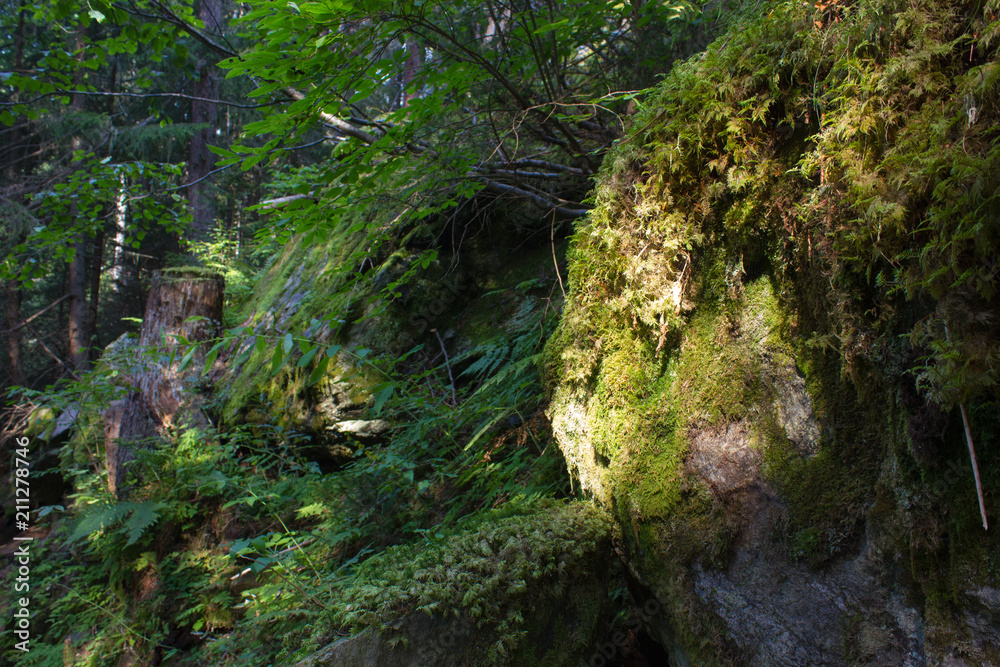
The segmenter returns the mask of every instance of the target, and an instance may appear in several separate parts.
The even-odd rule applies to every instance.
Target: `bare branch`
[[[280,100],[260,104],[246,105],[222,100],[205,98],[179,93],[148,93],[142,94],[138,93],[68,90],[58,90],[40,95],[30,100],[15,102],[0,102],[0,107],[11,107],[23,105],[29,105],[45,98],[60,95],[74,95],[104,97],[149,98],[177,98],[195,101],[202,101],[234,108],[251,109],[272,106],[281,102]]]
[[[33,315],[27,318],[17,325],[0,333],[4,336],[27,326],[34,320],[47,312],[57,305],[70,297],[70,295],[66,294]]]

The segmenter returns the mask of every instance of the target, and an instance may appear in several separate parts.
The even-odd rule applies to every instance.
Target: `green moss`
[[[900,398],[914,354],[898,336],[909,331],[932,352],[920,380],[939,401],[978,395],[985,409],[973,417],[979,443],[998,435],[995,392],[983,394],[996,358],[994,335],[979,327],[995,301],[996,276],[975,282],[996,246],[972,211],[994,210],[998,164],[996,122],[969,121],[968,100],[1000,99],[1000,69],[992,65],[998,42],[980,38],[993,22],[980,3],[871,0],[819,13],[797,2],[757,4],[701,57],[675,67],[635,119],[635,130],[606,158],[596,193],[596,208],[575,233],[569,255],[572,292],[559,328],[545,351],[545,368],[557,429],[564,418],[579,446],[590,447],[607,474],[586,474],[594,495],[611,501],[633,557],[659,563],[683,635],[694,641],[700,617],[690,591],[676,584],[690,559],[724,555],[727,529],[705,492],[683,469],[688,429],[750,422],[766,478],[787,504],[790,554],[818,564],[857,545],[866,520],[879,528],[892,548],[911,554],[914,576],[930,589],[958,590],[968,582],[996,580],[997,540],[982,533],[971,481],[945,483],[944,457],[961,458],[962,435],[954,420],[933,466],[916,462],[907,434],[915,409]],[[821,435],[813,453],[789,441],[777,405],[786,386],[801,373]],[[995,453],[980,453],[987,499],[1000,497]],[[954,45],[974,43],[980,58],[962,58]],[[566,452],[582,474],[590,464],[580,451]]]
[[[243,309],[250,314],[243,326],[251,326],[256,336],[266,338],[268,343],[264,350],[253,349],[244,363],[230,371],[240,377],[238,383],[218,385],[224,401],[223,416],[230,421],[262,398],[278,406],[302,390],[307,375],[300,371],[286,368],[272,378],[271,365],[274,347],[287,332],[330,344],[336,335],[344,336],[349,330],[351,322],[362,314],[364,304],[373,296],[372,272],[363,275],[355,274],[354,270],[361,261],[366,237],[364,231],[352,230],[354,219],[342,221],[322,242],[314,240],[310,243],[299,237],[294,238],[262,273]],[[330,375],[337,373],[335,365]]]
[[[161,269],[160,274],[163,280],[172,281],[209,280],[214,280],[222,277],[218,271],[200,266],[181,266]]]
[[[523,644],[525,634],[533,630],[525,626],[525,618],[546,612],[539,605],[558,605],[567,586],[587,580],[600,561],[600,548],[610,540],[610,527],[605,515],[591,504],[547,501],[523,502],[512,501],[499,510],[492,510],[470,517],[449,535],[391,548],[360,565],[350,585],[341,591],[340,598],[351,603],[338,609],[338,623],[358,631],[368,626],[392,633],[391,622],[405,614],[420,612],[446,617],[457,616],[471,617],[479,628],[493,634],[495,641],[484,664],[498,664],[503,656],[519,655],[528,661],[513,664],[568,664],[571,653],[591,648],[579,640],[588,637],[594,628],[581,628],[582,633],[563,633],[554,638],[563,654],[549,652],[557,661],[533,660],[534,646]],[[601,591],[583,615],[592,625],[600,614],[599,603],[608,592]]]

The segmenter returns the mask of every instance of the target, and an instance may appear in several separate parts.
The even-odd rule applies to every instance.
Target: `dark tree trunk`
[[[135,459],[135,450],[149,445],[157,435],[157,425],[147,407],[146,402],[139,392],[135,392],[125,399],[112,402],[105,414],[105,454],[110,491],[119,499],[123,499],[127,494],[128,486],[125,481],[126,475],[125,465]]]
[[[94,250],[89,267],[89,280],[90,284],[89,305],[87,316],[87,330],[91,337],[88,341],[88,346],[99,348],[101,343],[98,334],[97,320],[99,312],[100,294],[100,287],[103,264],[104,244],[104,231],[100,228],[94,241]]]
[[[423,63],[423,49],[413,38],[406,40],[405,47],[407,58],[405,62],[402,80],[402,106],[408,106],[411,100],[420,96],[418,91],[408,90],[418,73]]]
[[[69,292],[70,296],[68,334],[70,364],[73,369],[83,369],[87,367],[90,337],[87,324],[88,305],[86,298],[87,270],[87,238],[85,234],[81,233],[77,240],[73,259],[70,265],[69,274]]]
[[[204,398],[196,386],[204,358],[204,350],[199,350],[185,370],[179,366],[185,352],[179,348],[180,336],[192,342],[204,342],[216,336],[221,329],[224,280],[220,275],[180,271],[165,271],[154,274],[138,344],[143,360],[142,369],[129,378],[138,389],[125,400],[116,402],[106,414],[106,460],[112,491],[121,499],[127,492],[127,485],[123,482],[124,465],[135,458],[135,449],[169,428],[203,429],[209,425],[202,409]]]
[[[215,208],[211,195],[214,178],[209,175],[215,167],[215,155],[208,148],[210,142],[214,139],[217,125],[217,105],[203,100],[217,100],[219,83],[218,69],[214,61],[199,60],[197,67],[197,77],[193,89],[193,96],[200,99],[193,100],[191,108],[191,123],[209,125],[193,135],[190,145],[187,173],[190,185],[187,190],[189,202],[192,208],[192,223],[196,239],[203,240],[208,238],[214,224]],[[223,14],[221,0],[201,0],[200,13],[206,32],[213,35],[221,33]]]
[[[6,301],[7,347],[9,370],[10,377],[13,384],[18,385],[23,384],[24,378],[21,354],[22,323],[21,306],[22,296],[20,284],[15,280],[7,280],[4,286]]]
[[[69,364],[72,369],[85,369],[88,364],[91,333],[88,326],[86,292],[88,274],[87,267],[88,235],[84,230],[76,236],[74,256],[69,269],[68,285],[69,301],[68,334]],[[77,54],[78,63],[83,59],[83,42],[81,33],[77,32],[74,37],[74,50]],[[73,94],[71,107],[75,112],[85,109],[85,96]],[[74,75],[74,86],[78,89],[82,88],[84,67],[78,66]],[[74,136],[71,141],[71,147],[74,153],[84,148],[80,136]],[[75,219],[78,215],[75,203],[71,208],[71,216]]]

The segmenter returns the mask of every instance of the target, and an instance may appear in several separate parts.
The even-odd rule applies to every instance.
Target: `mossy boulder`
[[[823,6],[778,1],[756,6],[702,55],[677,66],[643,105],[632,130],[605,161],[592,214],[576,231],[569,254],[571,292],[560,325],[544,352],[551,421],[568,464],[583,490],[610,510],[619,527],[636,592],[657,597],[665,612],[646,622],[681,664],[907,664],[951,660],[956,664],[998,664],[1000,621],[984,604],[1000,575],[1000,540],[980,526],[971,470],[948,476],[948,463],[967,461],[961,419],[942,417],[962,399],[970,403],[987,505],[1000,505],[1000,451],[993,444],[997,399],[988,359],[995,357],[996,275],[973,285],[998,249],[993,236],[958,242],[967,207],[994,210],[984,172],[1000,169],[998,107],[991,101],[989,128],[959,100],[1000,100],[1000,78],[992,77],[997,51],[995,12],[975,3],[870,1]],[[955,150],[962,140],[976,145],[972,152]],[[957,44],[975,44],[972,60]]]
[[[609,553],[611,548],[611,521],[591,503],[542,501],[533,503],[513,502],[501,509],[480,513],[452,536],[432,538],[418,544],[396,547],[366,561],[349,589],[343,593],[343,621],[355,627],[355,636],[337,640],[297,665],[304,667],[335,665],[339,667],[459,665],[492,665],[543,666],[575,665],[595,653],[611,614]]]

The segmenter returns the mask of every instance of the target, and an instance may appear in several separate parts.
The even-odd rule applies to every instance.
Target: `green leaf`
[[[189,366],[198,348],[198,345],[192,345],[182,359],[178,368],[178,372],[183,371]]]
[[[223,341],[220,341],[213,346],[207,355],[203,366],[202,373],[205,374],[209,372],[213,366],[223,345]]]
[[[381,390],[376,393],[373,405],[373,413],[378,416],[385,404],[393,394],[395,389],[395,383],[386,383]]]
[[[280,347],[276,347],[272,356],[270,371],[272,377],[276,375],[284,363],[285,358]]]
[[[126,546],[130,546],[138,541],[147,528],[153,525],[159,518],[159,514],[160,510],[166,507],[166,503],[159,502],[146,501],[134,505],[134,509],[131,515],[124,525],[128,539]]]
[[[313,385],[321,379],[326,374],[330,359],[328,357],[324,357],[313,370],[310,376],[308,383],[310,386]]]
[[[301,368],[309,364],[316,355],[320,348],[318,347],[314,347],[303,355],[300,359],[297,365],[297,368]]]

